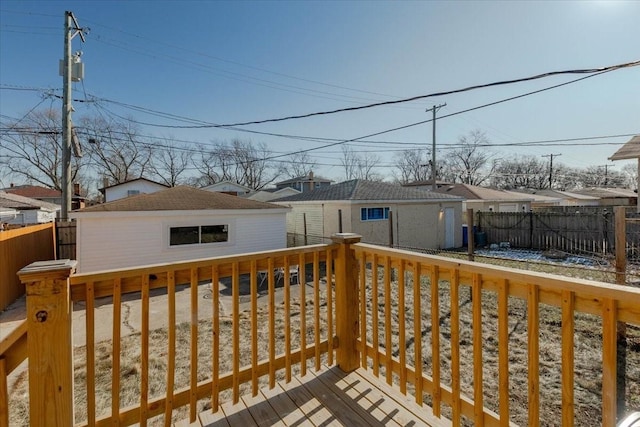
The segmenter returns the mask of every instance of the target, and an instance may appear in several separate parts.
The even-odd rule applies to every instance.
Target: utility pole
[[[608,184],[608,168],[614,166],[616,166],[612,164],[607,164],[598,166],[596,167],[600,168],[604,168],[604,187],[606,188]]]
[[[553,158],[559,156],[561,156],[561,154],[549,154],[547,155],[542,155],[542,157],[548,157],[550,158],[549,175],[549,189],[552,189],[553,177]]]
[[[436,114],[439,109],[447,105],[446,103],[438,105],[435,105],[431,108],[426,110],[426,112],[432,111],[433,115],[432,124],[432,158],[431,163],[432,185],[432,189],[434,192],[437,188],[436,179],[437,174],[436,161]]]
[[[68,220],[68,214],[71,209],[72,188],[71,177],[71,157],[72,135],[72,125],[71,116],[73,109],[71,103],[71,82],[73,74],[72,63],[72,45],[71,41],[76,35],[80,35],[82,42],[85,42],[84,31],[79,25],[73,13],[69,11],[65,11],[64,45],[63,68],[63,97],[62,120],[62,199],[61,220],[65,221]]]

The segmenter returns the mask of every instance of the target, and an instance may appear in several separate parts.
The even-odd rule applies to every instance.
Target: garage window
[[[204,225],[200,226],[170,227],[170,246],[184,245],[203,244],[215,243],[228,241],[228,225]]]
[[[389,207],[375,207],[373,208],[361,208],[361,220],[364,221],[377,220],[381,220],[388,219],[389,215]]]

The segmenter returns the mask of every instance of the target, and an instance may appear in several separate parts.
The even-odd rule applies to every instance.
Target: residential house
[[[295,195],[302,192],[290,187],[286,187],[279,189],[276,188],[259,190],[245,197],[249,199],[253,200],[266,202],[281,198],[290,196]]]
[[[166,190],[170,186],[144,178],[137,178],[121,183],[110,185],[106,185],[98,190],[103,194],[105,203],[125,198],[142,194],[149,194],[164,190]]]
[[[613,161],[622,160],[626,160],[637,159],[637,182],[636,189],[640,189],[640,135],[635,135],[608,159]],[[637,212],[640,212],[640,200],[637,200]]]
[[[327,187],[331,185],[332,180],[320,177],[316,177],[312,171],[308,175],[304,175],[276,183],[275,185],[277,190],[289,187],[297,190],[301,192],[305,192],[315,190],[315,189]]]
[[[531,206],[532,198],[525,195],[519,195],[511,192],[466,184],[449,184],[436,189],[435,192],[442,194],[457,196],[464,199],[463,206],[463,210],[472,209],[476,212],[479,211],[502,212],[527,212],[531,210]]]
[[[3,189],[5,192],[43,201],[52,204],[60,206],[62,205],[62,191],[42,186],[28,185],[12,185],[8,188]],[[73,185],[73,191],[71,203],[71,209],[79,209],[84,207],[85,205],[86,198],[81,195],[81,190],[79,182]]]
[[[622,188],[586,188],[588,189],[575,190],[576,193],[592,197],[597,198],[599,202],[599,206],[633,206],[637,204],[637,193],[633,190]]]
[[[88,207],[70,214],[77,222],[77,249],[78,271],[82,272],[129,267],[276,249],[286,247],[286,214],[290,210],[282,206],[250,200],[217,192],[213,192],[186,186],[179,186],[148,194],[142,194]]]
[[[532,209],[554,206],[599,206],[600,203],[598,198],[588,195],[574,192],[546,189],[517,189],[510,192],[522,194],[533,199],[532,204]]]
[[[227,194],[239,196],[244,196],[249,195],[252,191],[252,189],[243,185],[230,181],[222,181],[202,188],[203,190],[221,192]]]
[[[522,197],[524,193],[528,199],[530,197],[531,210],[535,211],[538,209],[546,208],[550,207],[563,206],[565,201],[562,197],[555,197],[539,194],[534,190],[528,192],[522,191],[522,192],[507,190],[503,190],[507,193],[511,193],[518,197]]]
[[[403,187],[386,183],[361,180],[351,180],[276,200],[274,202],[291,208],[291,212],[287,215],[287,232],[295,236],[306,236],[307,243],[321,242],[336,232],[351,232],[361,234],[363,242],[407,248],[432,249],[459,247],[462,243],[462,229],[461,224],[462,200],[458,197]],[[299,243],[304,243],[305,239],[301,237]]]
[[[31,224],[46,223],[55,221],[61,206],[40,200],[22,196],[4,191],[0,191],[0,209],[2,222],[10,224],[17,224],[22,225]]]

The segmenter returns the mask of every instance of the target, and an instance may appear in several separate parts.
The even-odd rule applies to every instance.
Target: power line
[[[279,118],[223,124],[212,123],[200,120],[188,119],[191,122],[199,122],[203,124],[195,125],[168,125],[140,122],[139,124],[156,127],[180,129],[221,128],[227,128],[281,121],[299,119],[322,115],[326,115],[350,111],[365,109],[392,104],[404,103],[422,99],[464,92],[483,88],[528,81],[561,74],[589,74],[588,76],[576,79],[541,89],[480,106],[461,111],[467,112],[519,98],[570,84],[608,72],[618,70],[618,69],[640,65],[640,60],[635,62],[605,67],[598,69],[588,69],[550,72],[530,77],[503,81],[467,87],[465,88],[416,96],[394,101],[388,101],[355,107],[350,107],[334,110],[290,116]],[[101,100],[134,109],[139,109],[157,112],[153,110],[103,98]],[[443,116],[440,118],[448,117],[462,113],[459,112]],[[427,123],[424,121],[416,124]]]
[[[554,71],[540,74],[533,76],[472,86],[460,89],[439,92],[391,101],[387,101],[356,107],[350,107],[319,112],[268,119],[247,122],[233,123],[224,126],[241,126],[255,124],[259,124],[289,120],[307,118],[315,116],[332,114],[350,111],[354,111],[382,106],[409,102],[417,100],[460,93],[478,89],[511,84],[535,80],[558,75],[571,74],[601,74],[601,73],[640,65],[640,60],[631,62],[593,69],[582,69],[559,71]]]

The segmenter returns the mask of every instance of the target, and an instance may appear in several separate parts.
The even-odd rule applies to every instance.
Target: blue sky
[[[82,50],[86,73],[84,84],[75,83],[75,97],[93,96],[212,123],[243,122],[367,104],[559,70],[607,66],[640,59],[640,2],[591,1],[583,2],[323,2],[25,1],[4,0],[0,5],[0,114],[18,119],[42,100],[40,92],[10,90],[16,87],[60,89],[62,85],[57,66],[63,52],[64,10],[72,10],[81,25],[92,28],[85,44],[74,38],[73,50]],[[459,136],[479,128],[493,144],[502,144],[640,133],[640,66],[612,72],[532,96],[437,121],[438,156],[445,156]],[[427,107],[446,102],[440,116],[575,79],[581,76],[563,76],[397,105],[312,118],[243,127],[255,131],[326,138],[351,139],[428,119]],[[610,137],[590,141],[601,145],[499,146],[490,149],[495,160],[521,154],[534,155],[561,154],[557,162],[576,167],[612,164],[606,159],[631,137]],[[212,128],[197,130],[144,126],[144,134],[205,143],[241,138],[264,143],[276,154],[323,145],[319,143]],[[378,154],[381,168],[392,163],[395,150],[412,147],[406,142],[431,146],[431,123],[371,138],[388,144],[355,143],[350,148]],[[317,173],[338,180],[342,174],[339,146],[310,152],[319,164]],[[143,122],[166,125],[185,124],[102,102],[102,108]],[[76,115],[96,114],[96,105],[75,103]],[[60,104],[46,100],[40,107]],[[616,162],[614,168],[619,170],[624,162]]]

